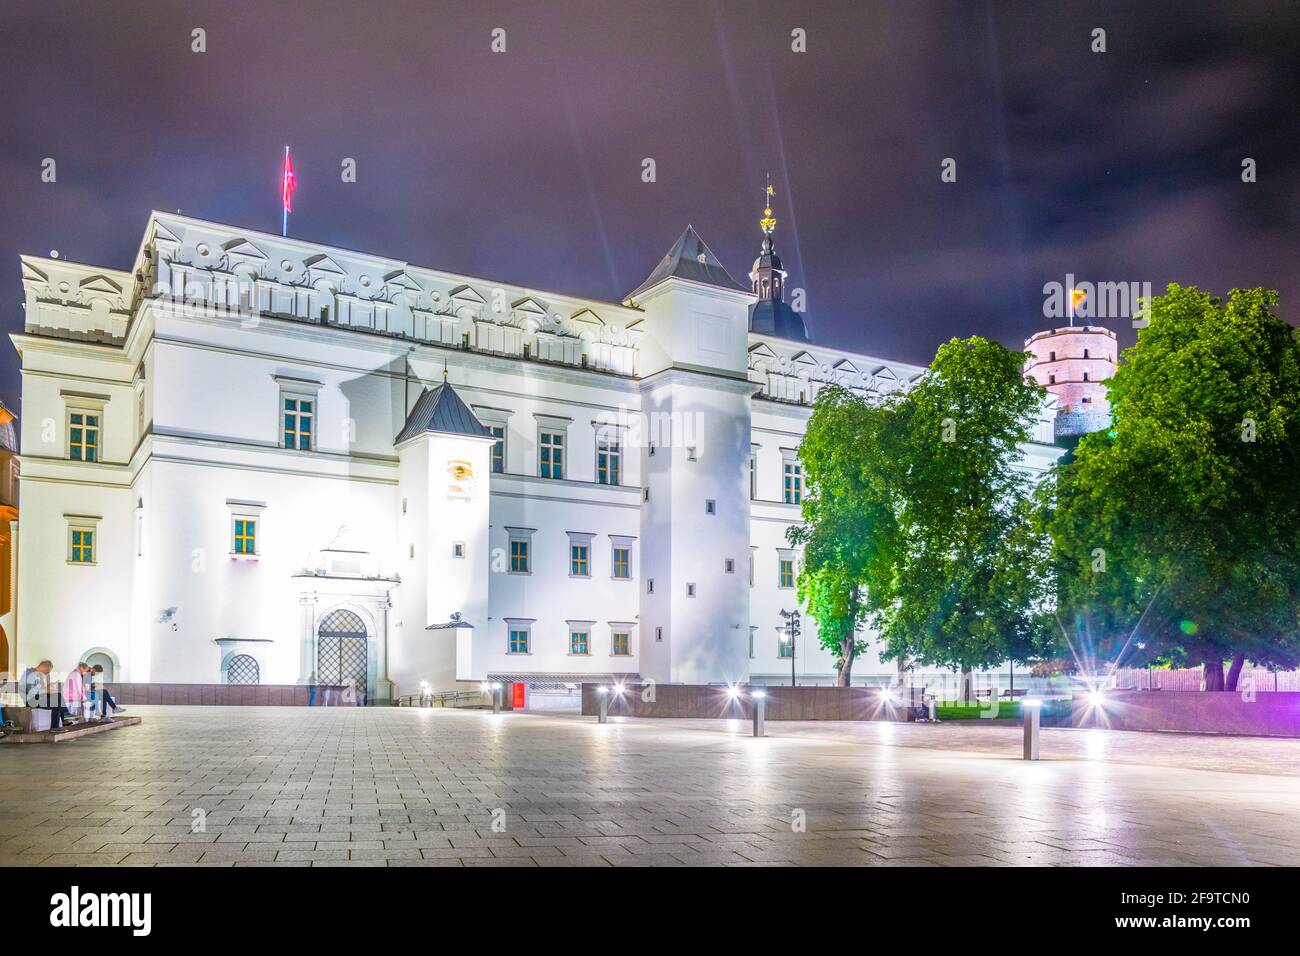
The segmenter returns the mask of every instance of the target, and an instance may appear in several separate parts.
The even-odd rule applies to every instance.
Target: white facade
[[[197,683],[249,680],[281,684],[363,677],[372,698],[496,677],[559,682],[619,674],[689,682],[789,679],[790,663],[779,651],[779,610],[796,606],[795,591],[781,586],[781,560],[798,560],[784,540],[800,509],[785,500],[784,483],[820,385],[838,381],[865,394],[908,386],[919,367],[750,333],[747,292],[669,274],[616,305],[423,269],[402,262],[155,212],[130,272],[24,256],[25,332],[12,336],[23,366],[20,666],[49,656],[62,671],[96,651],[113,660],[118,680]],[[422,391],[445,378],[483,427],[503,429],[504,448],[485,437],[433,430],[394,444]],[[833,657],[817,647],[809,620],[794,663],[801,679],[832,679]],[[1041,472],[1057,458],[1047,415],[1026,451],[1025,468]],[[891,671],[870,654],[854,668],[858,681]],[[286,440],[286,401],[296,418]]]

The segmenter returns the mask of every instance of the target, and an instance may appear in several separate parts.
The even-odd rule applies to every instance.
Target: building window
[[[663,630],[662,626],[657,626],[655,629],[655,638],[657,643],[661,643],[663,640]]]
[[[597,461],[596,478],[598,483],[606,485],[620,485],[621,476],[621,446],[617,438],[609,439],[603,438],[597,440]]]
[[[1052,351],[1048,354],[1050,354],[1050,361],[1056,361],[1056,351]]]
[[[716,515],[716,501],[711,499],[706,499],[705,506],[705,511],[706,515]]]
[[[1088,383],[1089,379],[1089,373],[1085,371],[1083,374],[1083,381]]]
[[[234,655],[227,664],[226,683],[232,685],[258,685],[260,681],[260,667],[256,659],[249,655]]]
[[[505,439],[506,429],[505,425],[488,425],[488,430],[496,440],[493,444],[490,453],[491,473],[504,473],[505,453]]]
[[[647,594],[654,594],[654,579],[650,577],[647,581]]]
[[[692,446],[686,449],[686,460],[693,462],[698,460],[696,448]]]
[[[569,653],[572,655],[588,655],[590,652],[590,632],[584,629],[582,630],[574,629],[570,631],[570,649]]]
[[[316,425],[317,397],[322,383],[312,380],[284,375],[274,375],[280,391],[281,447],[294,450],[312,450],[317,446],[314,437],[317,430]]]
[[[283,447],[288,449],[303,450],[311,450],[313,446],[313,425],[315,400],[292,397],[286,397],[282,399],[283,407]]]
[[[68,416],[69,459],[75,461],[96,462],[100,460],[99,450],[100,446],[100,431],[101,413],[82,410],[70,410]]]
[[[749,464],[749,496],[751,500],[757,500],[757,453],[751,453]]]
[[[1083,354],[1083,359],[1087,359],[1091,356],[1090,355],[1089,349],[1085,348]]]
[[[95,543],[96,532],[94,528],[70,526],[69,535],[69,562],[75,564],[95,564]]]
[[[754,636],[756,628],[754,626],[750,626],[749,631],[749,656],[752,660],[755,656],[754,647]]]
[[[782,557],[779,561],[779,587],[785,589],[794,588],[794,559]]]
[[[563,432],[541,431],[539,435],[539,475],[544,478],[562,479],[564,475],[564,436]]]
[[[800,504],[802,499],[802,470],[800,462],[790,459],[785,459],[783,467],[784,471],[783,484],[785,503],[794,504]]]
[[[233,522],[233,532],[232,553],[239,555],[253,555],[257,553],[256,546],[257,519],[248,517],[234,517]]]
[[[734,574],[735,568],[735,561],[731,558],[726,558],[724,561],[724,573],[729,574]]]
[[[511,539],[510,544],[510,573],[530,574],[530,541],[521,539]]]
[[[692,582],[688,582],[686,586],[686,593],[688,598],[694,598],[696,595],[696,584]]]
[[[453,558],[460,559],[464,559],[466,552],[466,546],[464,542],[454,542],[452,554]]]
[[[630,656],[630,636],[628,632],[622,631],[613,631],[611,634],[611,656]]]
[[[1049,384],[1056,384],[1056,378],[1055,374],[1049,374]]]
[[[785,632],[778,636],[778,658],[785,659],[790,659],[793,655],[793,644],[789,636],[788,630],[783,629]]]
[[[630,579],[630,548],[623,546],[614,546],[612,553],[612,578],[624,580]]]
[[[508,654],[526,654],[530,653],[529,647],[530,637],[529,630],[522,628],[510,627],[509,632]]]
[[[579,577],[590,577],[589,558],[589,546],[585,544],[571,544],[571,559],[570,576]]]

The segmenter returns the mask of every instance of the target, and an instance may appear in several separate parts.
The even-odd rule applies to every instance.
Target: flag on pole
[[[282,177],[282,208],[283,212],[282,227],[282,235],[287,235],[287,215],[292,209],[292,196],[297,186],[296,177],[293,170],[289,147],[286,145]]]

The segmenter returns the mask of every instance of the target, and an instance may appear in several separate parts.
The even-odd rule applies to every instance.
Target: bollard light
[[[498,682],[494,682],[490,684],[492,695],[492,712],[495,714],[501,714],[502,696],[502,685]]]
[[[753,703],[753,737],[765,737],[765,713],[766,691],[759,689],[751,691],[751,696]]]
[[[1024,733],[1023,760],[1039,760],[1040,717],[1043,700],[1036,698],[1025,698],[1022,702],[1022,706],[1024,718]]]
[[[598,701],[598,723],[602,724],[607,723],[608,719],[609,688],[604,685],[597,687]]]

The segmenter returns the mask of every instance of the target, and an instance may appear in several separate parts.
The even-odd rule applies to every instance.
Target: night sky
[[[1071,273],[1090,281],[1183,282],[1218,291],[1259,284],[1281,290],[1283,316],[1300,318],[1300,3],[1290,2],[847,2],[369,2],[6,2],[0,12],[0,260],[8,277],[0,301],[5,329],[22,330],[20,252],[128,268],[152,207],[274,232],[279,228],[278,180],[283,145],[292,144],[299,183],[289,234],[447,270],[618,301],[645,277],[689,222],[741,282],[758,249],[762,186],[770,170],[776,190],[777,242],[794,288],[806,288],[809,324],[816,342],[924,364],[945,338],[979,333],[1015,346],[1044,326],[1042,285]],[[0,397],[17,411],[18,357],[11,351],[0,366]],[[58,183],[40,182],[43,158],[57,159]],[[206,29],[207,53],[190,52],[193,28]],[[358,182],[341,182],[343,158],[357,160]],[[1241,182],[1244,157],[1258,162],[1258,182]],[[957,160],[957,182],[940,182],[944,158]],[[492,29],[506,29],[506,53],[490,51]],[[807,53],[791,52],[793,29],[806,30]],[[1090,51],[1096,27],[1106,29],[1107,53]],[[655,159],[657,182],[641,182],[645,157]],[[1135,333],[1114,322],[1125,346]]]

